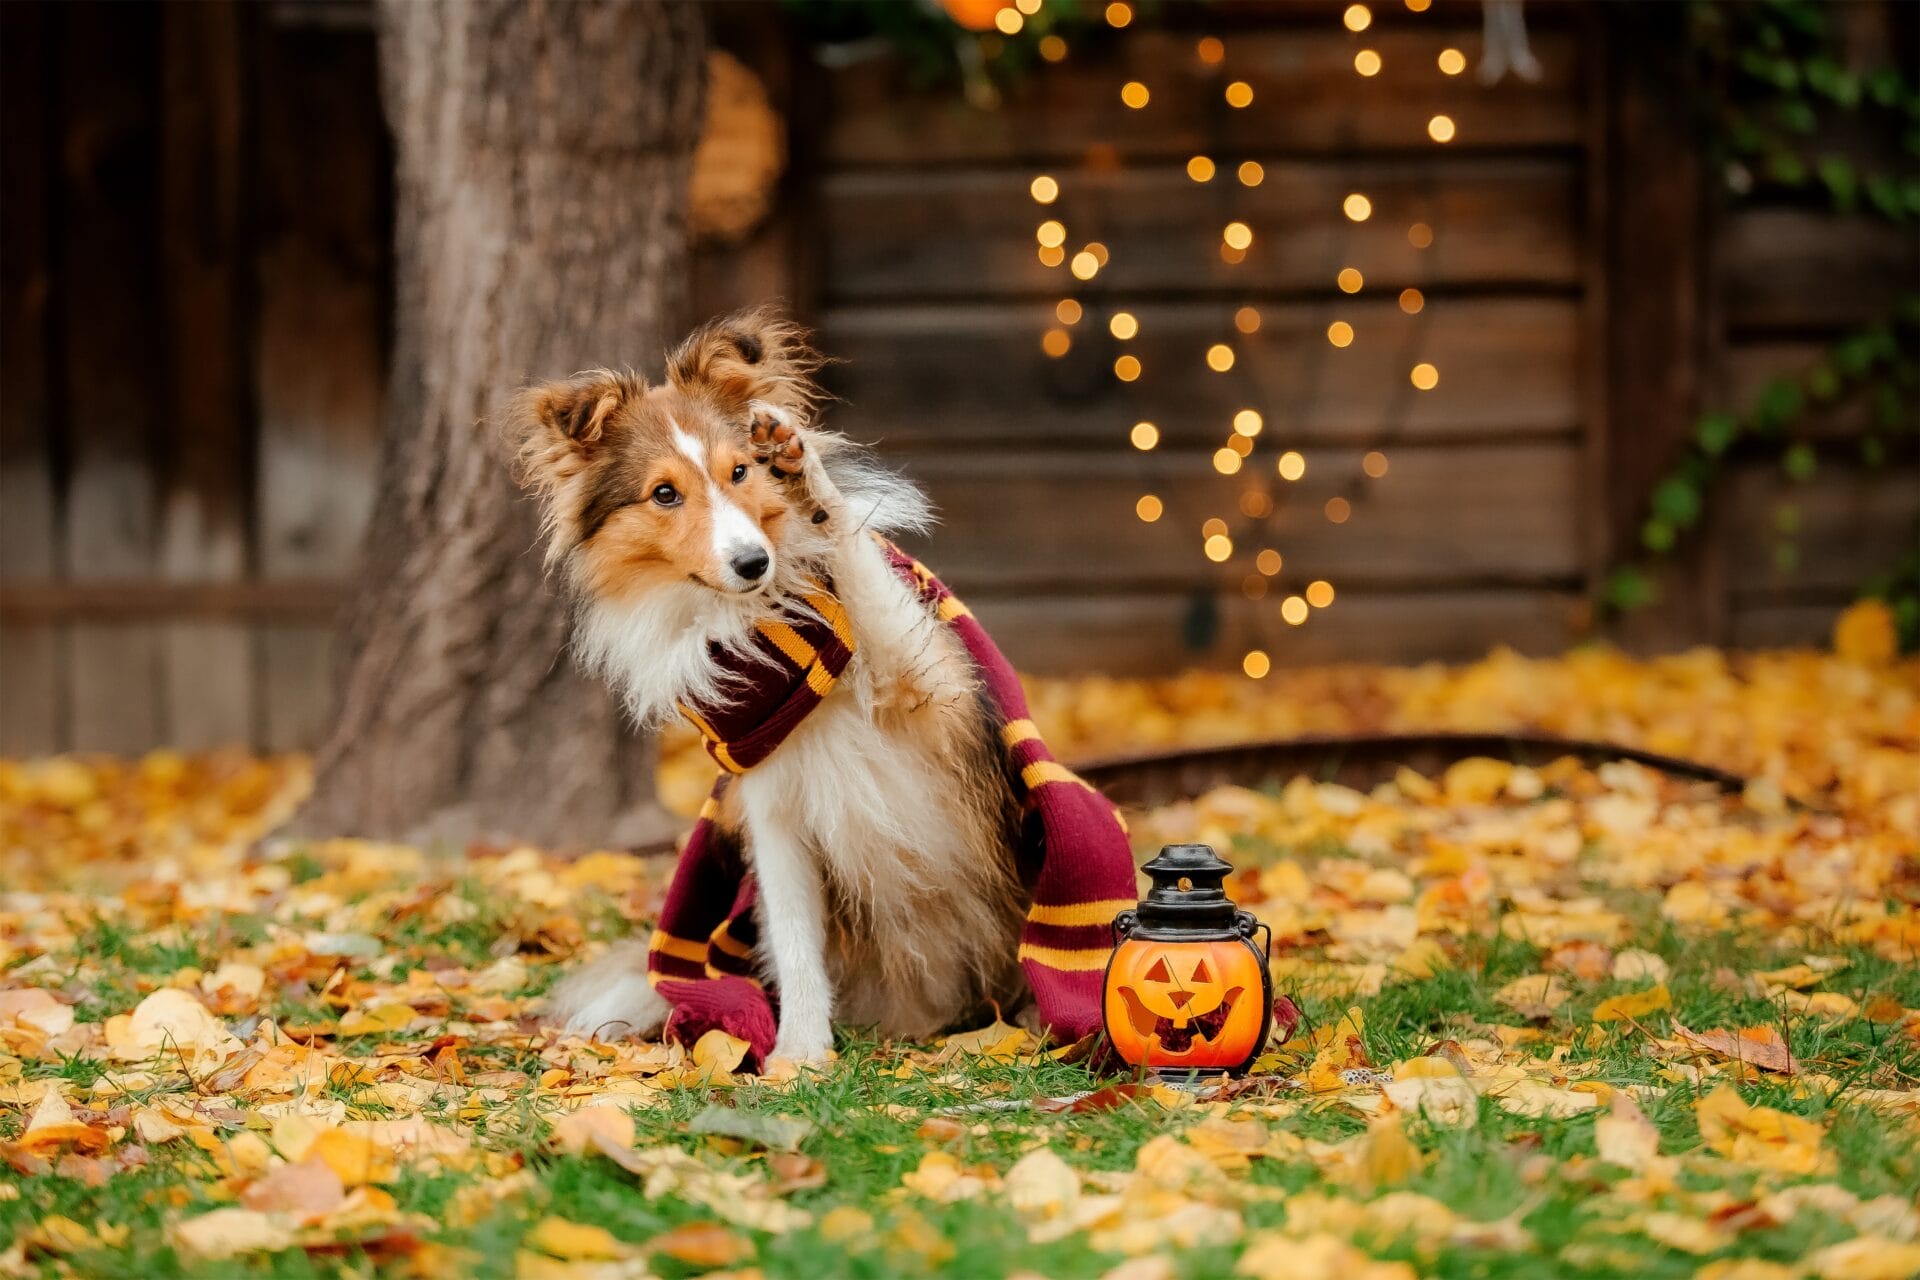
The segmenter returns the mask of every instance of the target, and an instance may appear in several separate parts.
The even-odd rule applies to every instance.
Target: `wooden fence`
[[[1590,633],[1594,592],[1703,405],[1747,403],[1769,375],[1811,366],[1833,334],[1883,313],[1920,272],[1912,235],[1785,202],[1728,205],[1672,123],[1672,87],[1617,12],[1596,5],[1529,9],[1542,78],[1487,86],[1436,69],[1441,48],[1478,52],[1477,6],[1379,14],[1364,40],[1340,28],[1337,5],[1172,8],[1172,27],[1093,41],[988,112],[905,88],[898,67],[872,59],[829,71],[757,11],[717,6],[721,36],[761,72],[791,124],[794,154],[777,217],[744,246],[700,256],[694,289],[702,311],[785,294],[837,357],[834,419],[927,484],[946,525],[922,550],[1027,669],[1134,672],[1237,663],[1256,646],[1281,663],[1471,657],[1498,643],[1550,651]],[[333,611],[348,586],[376,463],[389,307],[389,164],[366,9],[354,4],[3,7],[6,118],[0,455],[0,752],[313,742],[327,714]],[[1796,564],[1775,563],[1773,526],[1788,483],[1773,462],[1739,460],[1669,581],[1669,606],[1626,629],[1636,643],[1765,645],[1816,640],[1860,579],[1911,543],[1920,494],[1910,454],[1873,473],[1851,464],[1863,409],[1849,402],[1817,420],[1824,465],[1791,495],[1801,526]],[[1051,215],[1110,256],[1091,282],[1039,261],[1034,226]],[[1229,478],[1213,462],[1239,408],[1264,415],[1251,457]],[[1279,602],[1315,579],[1334,584],[1333,605],[1290,627]],[[1221,260],[1219,228],[1237,218],[1256,234],[1243,262]],[[1219,517],[1236,546],[1224,565],[1202,555],[1203,521]],[[1253,553],[1271,545],[1285,565],[1249,599]],[[1044,211],[1027,192],[1036,172],[1056,175],[1064,193]],[[1122,107],[1117,87],[1132,78],[1152,86],[1147,110]],[[1233,369],[1216,374],[1205,356],[1220,341],[1235,349]],[[1208,31],[1226,40],[1218,67],[1195,53]],[[1151,452],[1127,444],[1137,421],[1158,428]],[[1275,458],[1300,452],[1303,478],[1281,480]],[[1251,108],[1224,104],[1229,80],[1252,87]],[[1365,273],[1354,297],[1334,283],[1341,264]],[[1379,75],[1355,75],[1361,46],[1381,53]],[[1369,195],[1365,222],[1341,212],[1349,192]],[[1210,183],[1187,176],[1195,154],[1218,163]],[[1458,129],[1445,146],[1426,134],[1441,113]],[[1108,320],[1124,309],[1139,335],[1115,339]],[[1165,505],[1153,524],[1134,515],[1143,493]],[[1408,371],[1424,361],[1439,385],[1416,391]],[[1137,382],[1112,375],[1123,353],[1141,361]],[[1345,349],[1326,338],[1336,319],[1357,334]],[[1041,349],[1051,328],[1067,331],[1064,356]],[[1257,187],[1234,177],[1246,159],[1264,167]],[[1067,296],[1084,311],[1072,327],[1055,316]]]

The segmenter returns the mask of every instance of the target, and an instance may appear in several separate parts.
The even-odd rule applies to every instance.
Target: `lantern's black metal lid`
[[[1141,901],[1137,914],[1139,932],[1166,937],[1230,937],[1238,935],[1235,906],[1224,890],[1224,878],[1233,868],[1206,844],[1167,845],[1143,867],[1154,883],[1146,898]]]

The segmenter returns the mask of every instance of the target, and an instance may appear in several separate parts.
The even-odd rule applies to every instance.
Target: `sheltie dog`
[[[819,363],[799,328],[764,309],[716,320],[692,334],[668,359],[663,383],[602,369],[525,389],[506,420],[524,484],[540,501],[549,560],[576,604],[576,647],[581,661],[617,689],[637,723],[656,727],[684,704],[711,704],[728,696],[717,655],[743,651],[770,608],[830,581],[857,641],[849,667],[779,749],[726,788],[714,820],[740,844],[759,888],[759,963],[779,994],[774,1056],[817,1063],[830,1053],[833,1023],[872,1027],[887,1037],[926,1038],[996,1002],[1013,1015],[1027,996],[1016,953],[1027,901],[1015,855],[1020,814],[995,722],[965,648],[890,564],[876,535],[924,530],[930,507],[916,487],[813,419],[821,396],[811,376]],[[556,1022],[577,1033],[654,1034],[670,1007],[647,981],[645,946],[634,940],[563,981],[549,1004]]]

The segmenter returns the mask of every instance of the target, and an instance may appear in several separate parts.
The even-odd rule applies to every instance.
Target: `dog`
[[[835,1022],[915,1040],[949,1029],[992,1005],[1067,1035],[1098,1025],[1096,984],[1107,923],[1134,899],[1131,855],[1113,809],[1044,754],[1013,679],[967,611],[888,539],[929,528],[931,509],[919,490],[854,443],[817,425],[819,360],[802,329],[767,308],[714,320],[669,354],[662,383],[601,369],[523,389],[506,419],[521,482],[539,501],[548,560],[573,600],[577,657],[612,686],[643,728],[684,713],[703,729],[722,778],[686,850],[651,949],[630,941],[562,982],[549,1000],[552,1020],[575,1035],[655,1035],[703,982],[774,992],[778,1008],[770,1055],[815,1064],[830,1056]],[[712,725],[751,716],[758,684],[785,687],[800,717],[774,712],[782,735],[748,768]],[[722,862],[748,886],[747,906],[682,928],[681,884],[704,888]],[[1053,848],[1034,853],[1036,827],[1048,825]],[[1035,983],[1054,1007],[1034,1009]]]

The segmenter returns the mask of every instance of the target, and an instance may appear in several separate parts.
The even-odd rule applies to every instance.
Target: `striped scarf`
[[[673,1007],[667,1032],[689,1045],[707,1029],[719,1028],[748,1041],[762,1060],[773,1044],[775,1023],[770,996],[758,976],[754,882],[736,834],[717,825],[718,802],[732,779],[766,759],[832,688],[853,657],[856,642],[844,610],[828,588],[804,596],[805,610],[790,609],[758,623],[751,653],[716,656],[728,675],[726,705],[681,708],[722,770],[679,859],[649,950],[649,979]],[[1137,903],[1134,863],[1124,826],[1115,808],[1050,754],[1030,717],[1016,673],[972,614],[926,567],[882,539],[888,563],[965,646],[999,722],[1007,772],[1024,809],[1018,863],[1034,893],[1017,954],[1043,1020],[1057,1037],[1078,1038],[1100,1027],[1102,978],[1111,950],[1111,920]]]

